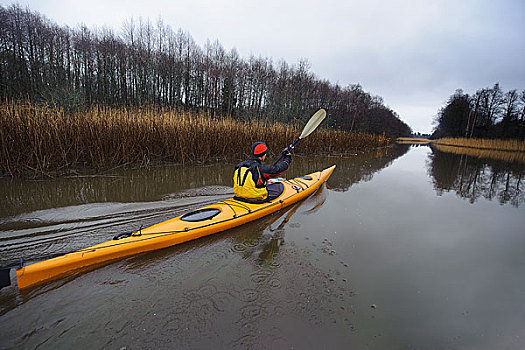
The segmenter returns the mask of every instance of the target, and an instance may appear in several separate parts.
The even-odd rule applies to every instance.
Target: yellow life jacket
[[[254,200],[265,200],[268,196],[268,192],[265,185],[261,187],[257,187],[252,175],[251,168],[245,167],[239,167],[234,171],[233,180],[234,184],[233,189],[236,197],[239,197]],[[262,178],[258,167],[255,167],[259,174],[259,178],[263,179]]]

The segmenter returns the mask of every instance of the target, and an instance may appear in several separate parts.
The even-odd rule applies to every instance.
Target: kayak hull
[[[194,212],[210,212],[217,213],[212,218],[194,221],[186,221],[187,214],[154,225],[131,234],[127,237],[117,240],[112,240],[54,258],[25,266],[16,270],[18,289],[24,289],[69,275],[79,271],[88,270],[121,258],[168,247],[230,229],[258,219],[291,205],[313,194],[329,177],[335,168],[335,165],[324,170],[304,176],[289,180],[283,180],[284,190],[280,196],[270,202],[259,204],[241,202],[232,198],[209,205],[199,209]]]

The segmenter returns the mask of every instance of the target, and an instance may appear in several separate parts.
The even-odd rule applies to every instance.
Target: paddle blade
[[[326,112],[324,109],[320,109],[312,116],[304,128],[302,133],[300,136],[301,139],[307,136],[313,132],[325,118],[326,116]]]

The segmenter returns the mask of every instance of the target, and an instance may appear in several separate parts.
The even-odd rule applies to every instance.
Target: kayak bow
[[[215,233],[227,230],[263,217],[295,203],[313,194],[328,178],[335,169],[335,165],[324,170],[307,175],[288,180],[282,180],[284,191],[280,196],[270,202],[259,204],[246,203],[232,198],[212,204],[175,218],[154,225],[128,235],[119,235],[112,240],[54,258],[25,266],[16,270],[18,288],[22,289],[70,275],[76,272],[91,269],[114,260],[141,253],[168,247]]]

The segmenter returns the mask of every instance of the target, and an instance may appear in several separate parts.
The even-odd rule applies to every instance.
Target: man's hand
[[[292,155],[291,154],[291,153],[289,149],[288,150],[288,146],[287,148],[283,149],[284,150],[280,153],[284,156]]]

